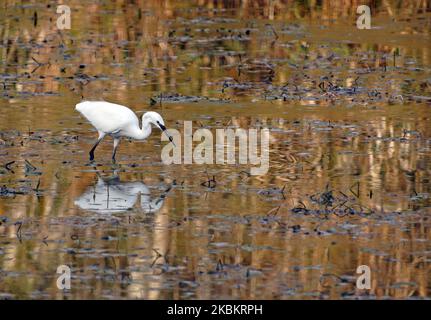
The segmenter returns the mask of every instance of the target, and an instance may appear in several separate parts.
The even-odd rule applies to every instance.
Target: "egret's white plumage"
[[[112,158],[115,162],[115,155],[121,137],[128,137],[141,140],[148,138],[152,131],[151,124],[155,125],[163,131],[167,130],[166,129],[163,118],[156,112],[151,111],[145,113],[142,117],[142,125],[140,128],[138,118],[132,110],[122,105],[101,101],[84,101],[77,104],[75,108],[79,112],[97,129],[99,136],[97,141],[89,153],[91,162],[94,158],[94,152],[96,148],[106,135],[111,135],[114,140],[114,148]],[[168,138],[172,141],[171,137]]]

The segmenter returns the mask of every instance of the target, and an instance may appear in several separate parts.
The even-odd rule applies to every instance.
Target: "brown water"
[[[99,298],[188,299],[277,299],[428,298],[431,294],[431,230],[430,212],[431,169],[431,87],[430,4],[406,1],[398,8],[390,0],[373,9],[372,30],[356,30],[355,6],[342,6],[339,1],[324,1],[320,7],[269,1],[233,3],[202,1],[184,3],[165,1],[140,1],[136,6],[124,1],[68,1],[72,11],[72,30],[59,33],[55,27],[55,5],[5,1],[0,10],[0,143],[0,298],[68,299]],[[169,127],[183,130],[183,120],[193,120],[195,128],[271,128],[270,172],[262,176],[248,176],[249,166],[191,165],[163,165],[160,158],[162,143],[157,131],[145,142],[122,140],[115,167],[110,162],[111,142],[108,138],[96,151],[97,166],[88,165],[88,152],[97,135],[91,127],[73,108],[82,99],[103,99],[129,106],[140,115],[147,110],[160,111]],[[57,266],[65,264],[72,268],[72,289],[57,290]],[[356,289],[357,266],[368,265],[372,273],[371,290]],[[216,183],[208,188],[205,183],[214,176]]]

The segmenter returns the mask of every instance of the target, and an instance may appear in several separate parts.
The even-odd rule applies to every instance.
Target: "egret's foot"
[[[112,162],[112,166],[114,169],[114,170],[119,168],[120,166],[120,164],[118,164],[115,157],[113,157],[111,158]]]
[[[121,168],[121,165],[116,163],[112,163],[111,166],[111,167],[114,172]]]

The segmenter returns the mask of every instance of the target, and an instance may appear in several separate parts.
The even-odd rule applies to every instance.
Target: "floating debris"
[[[26,176],[31,175],[40,175],[43,173],[39,171],[38,170],[35,166],[34,166],[27,160],[25,160],[25,174]]]

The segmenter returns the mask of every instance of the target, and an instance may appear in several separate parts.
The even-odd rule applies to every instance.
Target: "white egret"
[[[173,138],[167,132],[161,115],[154,111],[146,112],[142,117],[142,127],[139,126],[139,119],[132,110],[127,107],[117,104],[101,101],[83,101],[76,105],[75,110],[79,111],[97,130],[99,135],[96,142],[89,153],[90,161],[94,161],[94,151],[106,135],[112,136],[114,140],[114,145],[112,157],[112,161],[115,162],[115,156],[121,137],[129,137],[134,139],[143,140],[150,136],[152,130],[151,123],[166,133],[173,144]]]

